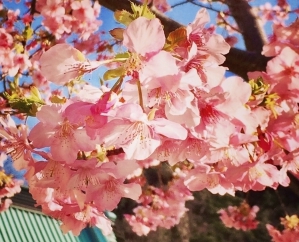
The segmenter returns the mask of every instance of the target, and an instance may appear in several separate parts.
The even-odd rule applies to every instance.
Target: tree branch
[[[230,12],[232,16],[235,20],[239,28],[244,40],[247,51],[252,51],[260,53],[263,47],[267,42],[267,38],[265,33],[258,20],[254,13],[252,8],[246,0],[225,0],[225,2],[229,8]]]
[[[247,72],[254,71],[264,71],[266,67],[267,61],[270,59],[264,56],[263,56],[258,52],[250,51],[245,51],[235,48],[231,48],[230,52],[226,56],[226,60],[223,65],[224,66],[229,68],[229,70],[247,80]],[[124,10],[131,11],[130,1],[126,0],[118,1],[120,0],[97,0],[102,6],[107,8],[113,11],[120,10]],[[153,10],[156,15],[164,26],[164,29],[166,36],[172,31],[182,26],[181,24],[154,10]],[[249,35],[249,33],[247,38],[251,39],[252,38],[251,42],[255,42],[254,38],[257,36],[255,34]],[[259,49],[264,41],[258,40],[259,44],[253,46],[257,47],[259,45]],[[141,3],[135,0],[130,0],[137,5]],[[254,30],[246,31],[242,31],[247,34]],[[234,1],[232,0],[226,0],[229,1]],[[242,0],[235,0],[240,1]],[[250,17],[253,18],[253,16]]]
[[[222,11],[213,8],[209,6],[207,6],[198,2],[199,1],[195,2],[194,0],[188,0],[186,1],[196,6],[203,8],[205,8],[212,11],[218,13]],[[211,5],[210,3],[209,5]]]

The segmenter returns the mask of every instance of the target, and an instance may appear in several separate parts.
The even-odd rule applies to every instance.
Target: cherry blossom
[[[166,29],[150,9],[164,12],[171,9],[167,0],[142,1],[144,5],[131,4],[132,11],[115,11],[115,19],[125,26],[111,30],[109,42],[102,39],[103,31],[98,30],[102,22],[97,18],[101,10],[100,4],[88,0],[76,1],[39,0],[34,2],[34,8],[27,1],[28,12],[23,16],[19,10],[4,10],[4,5],[0,4],[2,14],[0,30],[0,64],[5,91],[1,94],[0,141],[1,211],[6,210],[11,203],[10,197],[20,191],[21,181],[6,173],[2,166],[7,156],[12,157],[14,168],[27,170],[25,176],[33,198],[45,214],[61,221],[61,228],[64,233],[71,231],[77,236],[87,226],[98,226],[106,235],[112,231],[111,224],[103,212],[115,210],[123,197],[136,201],[136,205],[131,214],[126,214],[125,218],[139,236],[146,235],[160,226],[168,229],[177,224],[187,211],[185,202],[193,199],[191,192],[207,189],[212,193],[223,195],[227,193],[234,196],[236,192],[261,191],[269,187],[275,189],[279,186],[290,186],[290,173],[298,178],[299,123],[298,114],[299,88],[297,82],[299,77],[298,20],[287,26],[285,22],[290,7],[286,1],[281,0],[274,6],[268,3],[257,8],[259,15],[264,22],[273,21],[273,35],[263,49],[262,53],[273,58],[268,60],[265,70],[248,73],[249,82],[240,77],[226,77],[225,56],[237,38],[233,35],[221,36],[215,26],[205,27],[211,20],[205,8],[199,10],[191,23],[165,35]],[[244,201],[238,206],[231,206],[218,212],[225,226],[246,231],[257,227],[256,213],[260,209],[256,206],[251,207]],[[298,233],[298,216],[292,215],[281,220],[285,228],[281,233],[268,223],[267,228],[274,241],[294,241]],[[145,174],[146,169],[169,171],[168,179],[157,179],[154,185]],[[89,78],[100,80],[99,87],[91,86],[86,75],[103,66],[107,70],[103,76]],[[218,15],[227,29],[237,35],[235,25],[227,19],[228,11],[224,10]],[[36,122],[30,130],[25,123],[28,116],[35,116]],[[40,24],[35,29],[36,21]]]
[[[31,148],[27,139],[27,126],[21,124],[18,128],[13,120],[9,114],[6,119],[0,118],[0,137],[2,138],[0,151],[4,152],[12,157],[14,161],[14,166],[17,170],[26,169],[28,165],[32,160],[31,155]]]
[[[60,85],[63,85],[72,80],[77,78],[85,73],[92,71],[96,69],[101,65],[105,63],[100,61],[91,61],[87,60],[83,54],[78,50],[67,44],[57,44],[42,55],[40,59],[41,67],[41,73],[45,76],[47,80]]]
[[[256,228],[258,224],[258,221],[254,220],[256,219],[256,214],[259,210],[260,209],[256,206],[250,207],[246,202],[242,202],[239,207],[234,206],[230,206],[226,209],[222,209],[217,212],[220,214],[220,218],[226,227],[230,228],[234,228],[238,230],[240,230],[240,229],[244,231],[253,229],[257,229]]]
[[[52,105],[50,106],[43,106],[39,112],[37,113],[37,117],[41,122],[33,128],[29,134],[29,138],[34,146],[38,148],[50,147],[52,156],[55,160],[68,162],[69,163],[73,162],[77,157],[77,152],[81,150],[84,151],[90,151],[94,149],[97,142],[97,140],[90,140],[90,138],[87,134],[85,129],[81,127],[76,124],[70,122],[64,114],[63,106],[59,105]],[[87,139],[90,142],[86,142]]]
[[[288,242],[286,241],[295,242],[298,238],[299,232],[298,228],[299,222],[299,220],[297,215],[293,215],[291,216],[287,215],[285,218],[281,218],[281,224],[285,225],[284,226],[284,230],[282,231],[280,231],[274,228],[272,225],[268,224],[266,226],[267,229],[269,234],[272,238],[272,241],[275,242]]]
[[[163,118],[151,118],[151,114],[146,115],[138,104],[124,104],[116,110],[115,118],[106,124],[101,131],[102,139],[106,146],[114,145],[117,147],[123,147],[128,159],[136,159],[140,160],[148,158],[161,143],[160,134],[173,139],[184,140],[187,135],[187,130],[180,125]],[[110,132],[111,128],[115,129],[113,133]]]

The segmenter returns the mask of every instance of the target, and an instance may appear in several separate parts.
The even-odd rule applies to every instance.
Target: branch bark
[[[223,64],[223,66],[228,67],[230,71],[240,76],[245,79],[247,79],[247,72],[254,71],[263,71],[266,69],[266,65],[269,58],[261,55],[260,52],[252,51],[246,51],[239,49],[235,48],[231,48],[230,52],[226,56],[226,60]],[[131,7],[130,2],[137,4],[141,3],[135,0],[128,1],[130,0],[121,0],[123,1],[115,0],[98,0],[99,4],[113,11],[120,10],[124,10],[131,11]],[[164,29],[166,36],[172,31],[182,26],[181,24],[154,10],[153,10],[156,15],[164,26]],[[257,36],[248,34],[248,38],[254,38]],[[246,31],[246,35],[250,30]],[[253,18],[253,15],[249,18]],[[240,1],[242,0],[235,0]]]
[[[230,12],[235,20],[243,37],[247,51],[261,52],[263,47],[267,42],[267,38],[265,33],[252,8],[246,0],[225,0],[225,2],[229,8]]]

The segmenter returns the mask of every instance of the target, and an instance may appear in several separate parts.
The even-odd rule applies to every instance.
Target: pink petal
[[[135,52],[143,56],[149,53],[157,52],[162,49],[165,43],[165,37],[163,29],[159,19],[155,18],[150,20],[144,17],[140,17],[129,24],[128,28],[124,31],[123,38],[123,43],[131,52]]]
[[[187,138],[187,134],[188,134],[187,130],[182,126],[181,125],[163,118],[158,118],[156,119],[150,122],[150,123],[156,133],[161,134],[167,137],[175,139],[184,140]]]
[[[35,125],[29,134],[28,138],[32,141],[33,146],[34,146],[37,148],[41,148],[48,147],[52,144],[53,140],[53,137],[55,133],[55,130],[50,126],[43,123],[37,123],[39,124]]]
[[[131,142],[127,144],[121,145],[123,149],[126,154],[127,159],[132,159],[143,160],[149,157],[156,149],[160,144],[161,143],[160,140],[152,139],[146,138],[148,139],[142,140],[141,141],[138,137],[131,140]]]
[[[76,144],[70,139],[72,138],[65,138],[62,137],[55,139],[52,145],[51,146],[51,153],[53,157],[54,160],[60,161],[64,161],[67,163],[72,163],[76,160],[77,156],[78,149]]]
[[[37,112],[36,117],[42,122],[52,126],[56,126],[58,123],[63,121],[63,118],[61,114],[62,110],[61,111],[62,107],[60,105],[56,105],[54,104],[52,105],[46,105],[44,106]]]
[[[139,184],[131,183],[129,184],[123,184],[122,187],[122,196],[125,197],[130,198],[134,200],[138,200],[138,199],[140,196],[142,192],[141,187]]]
[[[42,55],[40,59],[41,69],[42,74],[44,75],[47,80],[55,83],[59,85],[64,85],[69,81],[79,76],[79,70],[74,67],[77,66],[84,62],[85,58],[83,54],[78,50],[68,44],[57,44],[51,48]]]

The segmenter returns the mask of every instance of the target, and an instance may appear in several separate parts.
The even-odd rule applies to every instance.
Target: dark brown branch
[[[206,4],[202,4],[197,1],[191,0],[187,0],[188,2],[196,6],[203,8],[205,8],[218,13],[221,12],[221,11],[205,5]]]
[[[247,72],[258,70],[262,71],[266,69],[266,64],[269,59],[261,55],[260,52],[256,53],[252,51],[245,51],[235,48],[231,48],[230,52],[226,56],[226,60],[223,65],[224,66],[229,68],[229,70],[247,80]],[[102,6],[107,8],[113,11],[120,10],[124,10],[131,11],[130,1],[124,0],[121,1],[117,0],[97,0]],[[164,26],[164,29],[166,36],[172,31],[182,26],[181,24],[177,22],[158,12],[154,12]],[[139,1],[133,0],[131,2],[136,3],[134,4],[139,4]],[[251,39],[254,36],[249,36]]]
[[[175,4],[170,7],[172,8],[177,7],[188,3],[188,1],[182,1],[184,2],[180,2]]]
[[[241,50],[236,48],[231,48],[229,53],[226,55],[226,59],[224,63],[223,62],[223,66],[228,67],[230,71],[240,76],[244,79],[247,80],[247,74],[248,72],[259,71],[265,71],[267,63],[271,58],[267,57],[264,56],[259,53]]]
[[[265,34],[263,29],[258,21],[258,20],[254,13],[252,8],[246,0],[225,0],[225,2],[229,8],[230,12],[232,16],[235,20],[243,37],[245,44],[247,50],[256,52],[260,53],[263,47],[267,42],[267,38]]]
[[[31,5],[30,11],[30,15],[32,15],[33,17],[34,13],[38,12],[36,10],[36,0],[32,0]]]

